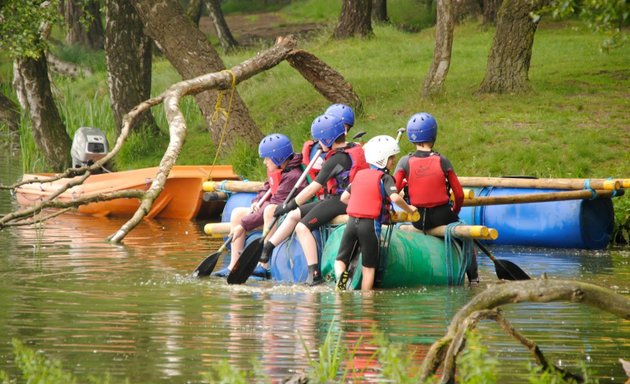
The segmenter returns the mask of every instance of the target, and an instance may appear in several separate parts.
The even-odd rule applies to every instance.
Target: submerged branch
[[[465,331],[473,327],[481,318],[490,318],[496,320],[506,332],[528,348],[534,356],[537,363],[545,368],[559,370],[565,377],[580,378],[549,364],[536,344],[517,332],[502,316],[496,309],[502,305],[526,302],[540,302],[565,301],[584,304],[603,310],[630,321],[630,299],[602,287],[587,283],[570,280],[551,280],[543,279],[518,281],[494,285],[475,297],[467,304],[459,310],[452,320],[446,335],[434,343],[429,350],[422,366],[421,373],[421,379],[425,380],[436,372],[440,365],[443,365],[442,377],[443,383],[454,377],[455,359],[465,342]]]

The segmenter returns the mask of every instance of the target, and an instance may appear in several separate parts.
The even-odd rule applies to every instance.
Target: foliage
[[[263,377],[263,374],[257,361],[253,360],[254,369],[246,371],[241,370],[231,364],[226,360],[222,360],[212,366],[211,372],[202,374],[203,378],[210,383],[225,384],[238,384],[261,383],[266,382]]]
[[[47,42],[40,36],[42,24],[47,23],[53,24],[62,18],[58,11],[58,0],[45,1],[37,0],[5,0],[0,8],[0,50],[4,50],[8,52],[11,57],[28,57],[38,59],[47,48]]]
[[[310,369],[307,376],[317,383],[328,383],[336,380],[339,375],[340,370],[343,363],[347,357],[350,361],[353,358],[347,356],[348,352],[342,344],[342,333],[333,332],[334,322],[331,322],[323,344],[319,345],[317,358],[312,358],[309,349],[301,335],[299,336],[309,360]],[[343,377],[339,382],[344,382]]]
[[[387,339],[383,333],[374,331],[375,335],[374,342],[378,347],[378,360],[381,365],[381,373],[387,382],[402,383],[419,383],[419,372],[417,372],[418,367],[414,367],[412,363],[412,352],[404,353],[402,350],[402,344],[392,343]]]
[[[612,49],[617,48],[626,42],[628,38],[626,33],[622,29],[627,23],[630,12],[630,4],[625,0],[554,0],[550,6],[542,12],[550,12],[555,19],[564,18],[573,15],[578,15],[593,31],[606,33],[606,37],[601,44],[601,50],[608,52]]]
[[[470,384],[476,384],[493,383],[497,382],[497,378],[496,374],[499,362],[496,358],[489,355],[487,348],[482,344],[479,332],[475,331],[468,331],[466,337],[466,348],[462,353],[458,360],[458,370],[457,374],[460,382]]]
[[[24,383],[58,383],[71,384],[79,382],[86,382],[94,384],[108,384],[112,382],[109,374],[106,374],[101,377],[89,376],[83,381],[80,380],[71,373],[63,369],[62,364],[59,360],[47,358],[41,351],[36,351],[27,347],[19,340],[14,338],[12,341],[15,365],[21,372]],[[0,384],[10,384],[20,382],[17,378],[11,378],[8,372],[0,369]],[[124,381],[128,384],[128,379]]]
[[[539,366],[530,364],[529,367],[529,373],[528,382],[531,384],[575,384],[579,382],[572,379],[564,379],[561,373],[557,371],[546,370]],[[593,384],[597,384],[599,381],[590,377],[590,373],[586,366],[582,364],[581,371],[581,375],[583,379],[580,383]]]

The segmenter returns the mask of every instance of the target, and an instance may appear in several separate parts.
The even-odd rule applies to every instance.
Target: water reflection
[[[37,227],[17,227],[0,231],[0,353],[3,369],[13,370],[10,341],[13,336],[63,362],[65,367],[81,377],[109,372],[117,383],[127,378],[133,383],[199,382],[202,374],[224,358],[236,367],[249,368],[255,359],[263,373],[277,380],[308,369],[308,362],[323,342],[330,327],[341,334],[343,346],[355,349],[353,377],[357,380],[379,381],[381,368],[374,357],[377,347],[373,336],[380,332],[412,354],[413,365],[419,365],[430,344],[444,334],[453,314],[487,283],[496,281],[493,263],[481,254],[479,258],[482,285],[474,289],[463,287],[428,287],[420,289],[336,293],[331,286],[311,288],[254,281],[232,288],[221,279],[191,279],[187,276],[201,260],[221,244],[201,234],[202,223],[175,221],[144,221],[119,245],[111,245],[104,240],[125,221],[65,214]],[[507,305],[504,313],[517,329],[538,343],[549,359],[575,370],[584,361],[602,382],[623,381],[624,374],[617,360],[630,357],[630,323],[594,309],[570,303]],[[568,250],[513,249],[493,247],[496,257],[513,261],[533,276],[579,279],[608,287],[624,295],[630,295],[630,249],[616,249],[596,252]],[[479,325],[489,350],[501,356],[501,382],[524,382],[529,353],[505,335],[494,323],[486,322]],[[0,193],[0,213],[9,211],[11,200],[7,193]],[[0,167],[1,179],[6,182],[6,168]]]

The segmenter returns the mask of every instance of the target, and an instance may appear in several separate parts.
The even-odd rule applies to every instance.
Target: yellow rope
[[[227,111],[221,106],[224,96],[224,92],[220,92],[217,99],[214,112],[211,118],[212,123],[216,123],[219,119],[219,114],[223,115],[225,119],[223,128],[222,129],[220,137],[212,164],[211,163],[212,167],[208,176],[208,180],[210,180],[215,165],[217,160],[227,131],[229,119],[232,107],[236,84],[236,76],[231,70],[227,69],[221,72],[227,72],[231,77],[231,83],[230,94]]]

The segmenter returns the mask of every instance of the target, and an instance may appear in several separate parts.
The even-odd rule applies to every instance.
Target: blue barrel
[[[271,264],[271,272],[273,280],[291,283],[297,283],[306,281],[308,274],[308,266],[301,246],[296,236],[293,235],[278,245],[274,250],[272,254]],[[321,255],[322,241],[319,230],[314,230],[313,234],[318,247],[318,254]]]
[[[221,215],[221,222],[229,222],[230,220],[231,214],[234,209],[240,207],[250,207],[254,198],[256,197],[257,193],[244,192],[240,192],[231,194],[227,200]]]
[[[590,200],[576,200],[469,207],[464,207],[460,213],[460,219],[468,224],[475,225],[483,225],[497,229],[499,233],[499,238],[491,243],[496,244],[559,248],[604,249],[611,240],[614,227],[614,214],[612,201],[609,197]],[[488,187],[475,190],[475,196],[504,196],[536,193],[557,192],[557,190],[545,189],[501,188]]]

